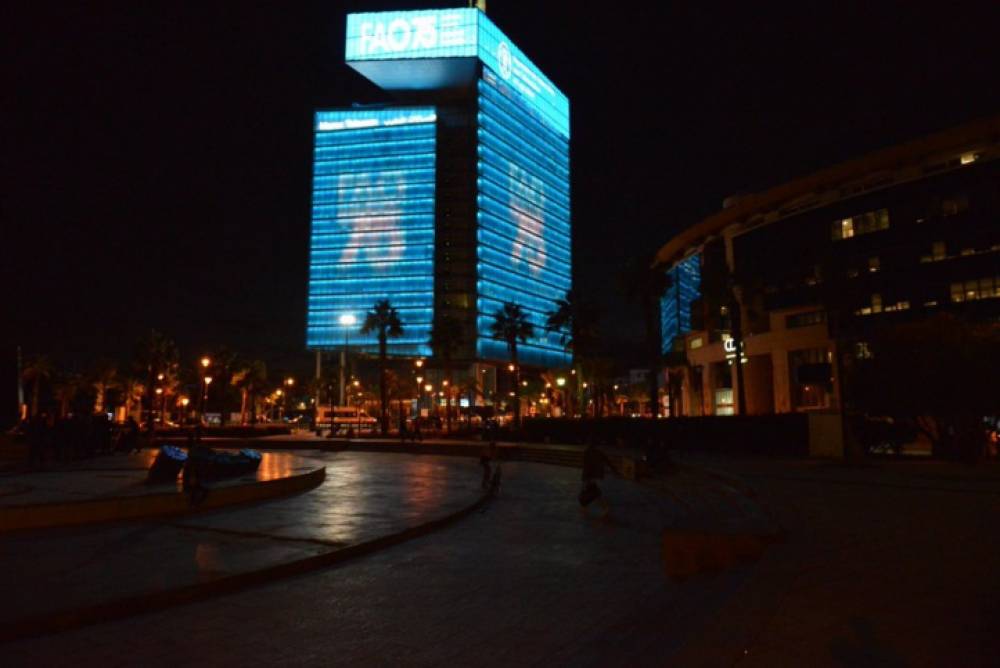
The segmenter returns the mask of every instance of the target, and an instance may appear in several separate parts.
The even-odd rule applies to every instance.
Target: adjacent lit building
[[[351,346],[375,351],[376,339],[340,325],[340,315],[354,314],[360,319],[376,300],[388,299],[404,320],[405,337],[389,341],[391,355],[430,355],[429,337],[435,319],[446,315],[459,319],[466,334],[459,358],[468,362],[508,360],[506,344],[489,336],[494,312],[509,300],[521,305],[535,327],[535,336],[518,347],[524,364],[546,367],[568,366],[570,359],[556,335],[544,329],[545,315],[571,286],[569,104],[565,95],[478,9],[350,14],[347,20],[346,62],[395,98],[390,104],[316,111],[311,249],[306,346],[318,350],[340,348],[348,336]]]
[[[675,351],[669,371],[677,391],[673,413],[688,415],[732,414],[739,411],[737,364],[741,367],[747,414],[759,414],[838,408],[839,388],[834,361],[838,341],[849,348],[838,353],[865,357],[872,330],[889,323],[926,317],[941,311],[958,311],[976,320],[995,321],[1000,317],[1000,117],[995,117],[883,150],[759,193],[728,199],[721,211],[680,233],[659,251],[658,262],[675,275],[675,289],[664,302],[664,351]],[[683,296],[686,272],[698,275],[698,287]]]

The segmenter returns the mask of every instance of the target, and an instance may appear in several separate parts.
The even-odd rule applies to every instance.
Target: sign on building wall
[[[410,70],[410,76],[401,78],[398,73],[371,67],[371,62],[427,60],[423,73],[438,78],[441,66],[437,59],[477,58],[522,95],[532,108],[555,130],[567,138],[570,132],[568,99],[480,10],[460,8],[442,10],[385,12],[350,14],[347,21],[346,59],[349,64],[366,63],[362,73],[384,88],[427,88],[421,82],[421,71],[419,67]]]

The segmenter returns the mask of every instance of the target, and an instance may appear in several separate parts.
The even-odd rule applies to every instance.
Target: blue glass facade
[[[521,100],[557,132],[568,138],[570,133],[569,100],[485,14],[476,9],[455,8],[438,10],[400,11],[350,14],[347,20],[345,58],[350,65],[382,87],[388,89],[424,90],[460,84],[463,77],[470,78],[475,75],[475,68],[466,67],[468,60],[477,59],[521,95]]]
[[[489,337],[494,314],[507,301],[519,303],[535,326],[536,336],[519,346],[519,359],[526,364],[549,367],[569,366],[571,359],[556,335],[545,331],[546,315],[571,287],[569,101],[549,80],[479,9],[455,9],[349,14],[345,57],[349,65],[385,90],[405,90],[409,107],[326,111],[317,114],[307,335],[308,348],[339,348],[345,341],[339,317],[350,312],[360,320],[377,300],[388,299],[404,319],[405,338],[389,342],[391,354],[429,356],[429,334],[435,317],[454,317],[464,330],[461,360],[505,361],[510,357],[505,343]],[[351,345],[375,351],[374,337],[361,338],[356,325],[350,333]]]
[[[484,359],[508,359],[506,343],[489,338],[494,313],[508,300],[521,304],[535,328],[536,336],[518,347],[523,363],[549,367],[568,365],[572,360],[559,343],[558,335],[545,331],[546,313],[554,308],[554,301],[564,296],[571,286],[569,140],[553,127],[514,89],[486,66],[478,83],[477,150],[477,356]]]
[[[427,355],[434,301],[435,174],[436,112],[432,106],[387,109],[322,111],[315,114],[315,135],[310,268],[307,327],[307,347],[320,349],[339,348],[348,333],[351,347],[376,352],[377,339],[359,334],[360,323],[376,301],[387,298],[398,311],[404,324],[405,337],[390,340],[391,354]],[[338,318],[352,313],[360,322],[347,333]]]
[[[701,274],[700,269],[700,255],[693,255],[678,263],[668,272],[672,280],[672,284],[665,294],[661,302],[661,318],[662,350],[664,354],[671,352],[675,337],[691,332],[691,303],[700,297]]]

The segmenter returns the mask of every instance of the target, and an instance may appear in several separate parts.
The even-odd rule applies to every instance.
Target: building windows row
[[[871,295],[871,300],[870,305],[861,308],[855,311],[855,314],[864,316],[886,312],[895,312],[908,310],[910,307],[910,303],[907,299],[888,304],[884,304],[881,294],[876,293]]]
[[[801,313],[786,316],[786,328],[790,329],[815,325],[820,324],[826,321],[826,313],[823,311],[813,311],[809,312]]]
[[[835,241],[842,240],[887,229],[889,225],[889,211],[885,208],[834,221],[831,227],[831,238]]]
[[[951,302],[963,302],[1000,297],[1000,276],[995,276],[974,280],[950,283]]]

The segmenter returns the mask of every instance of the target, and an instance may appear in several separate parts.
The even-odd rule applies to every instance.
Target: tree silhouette
[[[645,351],[649,366],[649,383],[650,401],[654,418],[660,415],[659,389],[658,378],[662,362],[662,338],[660,328],[660,301],[666,291],[672,284],[672,280],[662,267],[654,267],[652,256],[642,256],[635,259],[626,266],[622,276],[622,286],[628,298],[639,306],[644,325]]]
[[[374,304],[372,310],[368,312],[361,329],[362,334],[377,333],[379,349],[379,360],[380,420],[380,428],[383,435],[388,434],[388,387],[386,375],[387,367],[387,346],[389,338],[398,338],[404,335],[403,324],[395,308],[391,306],[389,300],[380,300]]]
[[[40,392],[42,384],[50,381],[55,372],[55,368],[50,358],[45,355],[36,355],[28,362],[23,371],[23,376],[24,380],[32,384],[31,415],[34,416],[38,413],[39,408]]]
[[[572,353],[575,371],[577,402],[582,401],[582,389],[584,366],[584,361],[595,354],[597,349],[599,314],[597,308],[592,303],[581,301],[574,290],[569,290],[562,299],[555,300],[555,309],[547,313],[546,328],[550,331],[560,333],[560,342],[565,350]]]
[[[173,369],[177,365],[179,357],[178,349],[173,341],[155,329],[151,330],[139,340],[136,346],[134,358],[137,372],[145,374],[146,405],[148,406],[147,431],[151,436],[154,430],[153,414],[155,383],[157,376],[161,373],[165,374]]]
[[[518,342],[525,343],[527,339],[534,336],[534,328],[519,304],[512,302],[507,302],[494,313],[494,321],[491,325],[491,335],[495,338],[505,342],[511,357],[511,362],[514,367],[514,392],[515,426],[520,428],[521,420],[520,391],[520,368],[518,360]]]

